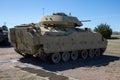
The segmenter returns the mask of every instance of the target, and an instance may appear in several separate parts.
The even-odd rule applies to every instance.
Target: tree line
[[[108,39],[109,37],[110,39],[113,32],[111,28],[110,29],[110,25],[109,25],[105,23],[106,24],[101,23],[101,24],[96,27],[95,27],[94,31],[99,33],[104,37]]]

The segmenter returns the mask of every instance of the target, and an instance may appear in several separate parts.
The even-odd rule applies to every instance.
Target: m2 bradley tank
[[[10,40],[16,52],[24,56],[26,56],[30,55],[36,57],[40,57],[41,60],[47,61],[51,60],[54,63],[58,63],[61,61],[66,62],[70,60],[75,60],[79,58],[80,56],[82,59],[93,58],[99,56],[101,56],[104,52],[106,48],[107,44],[107,41],[101,34],[93,32],[86,28],[87,29],[81,29],[76,27],[81,26],[82,26],[82,22],[80,21],[75,17],[66,15],[65,13],[54,13],[53,15],[47,16],[43,16],[39,23],[24,24],[16,26],[15,27],[10,29]]]

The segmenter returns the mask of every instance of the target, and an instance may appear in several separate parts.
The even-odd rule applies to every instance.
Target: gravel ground
[[[30,58],[24,58],[15,52],[13,48],[11,47],[1,47],[0,50],[0,80],[120,80],[120,52],[119,48],[120,45],[116,44],[119,47],[117,47],[117,52],[114,52],[114,51],[116,48],[112,48],[111,45],[115,45],[113,42],[117,43],[115,42],[117,41],[110,41],[112,40],[108,41],[113,43],[110,43],[107,45],[111,47],[108,47],[104,55],[104,56],[97,58],[91,59],[87,59],[86,61],[79,59],[75,61],[70,61],[66,63],[62,63],[62,62],[58,64],[54,65],[49,63],[45,63],[39,60],[40,59]]]

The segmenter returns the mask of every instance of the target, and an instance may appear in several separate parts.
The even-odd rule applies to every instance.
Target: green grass
[[[110,37],[115,37],[120,39],[120,35],[113,35]]]
[[[106,53],[109,53],[120,54],[120,35],[112,35],[112,38],[114,39],[108,39],[108,44],[107,48]]]

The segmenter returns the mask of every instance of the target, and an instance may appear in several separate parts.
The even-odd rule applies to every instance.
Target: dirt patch
[[[23,57],[20,55],[16,54],[16,51],[15,53],[14,48],[10,47],[0,47],[0,61],[7,61],[11,59],[17,59]]]
[[[76,78],[80,80],[120,80],[120,64],[119,66],[120,62],[120,61],[113,61],[115,62],[111,62],[109,65],[105,66],[98,67],[94,66],[90,67],[82,67],[74,69],[72,69],[60,72],[61,73],[66,76],[70,76]]]

